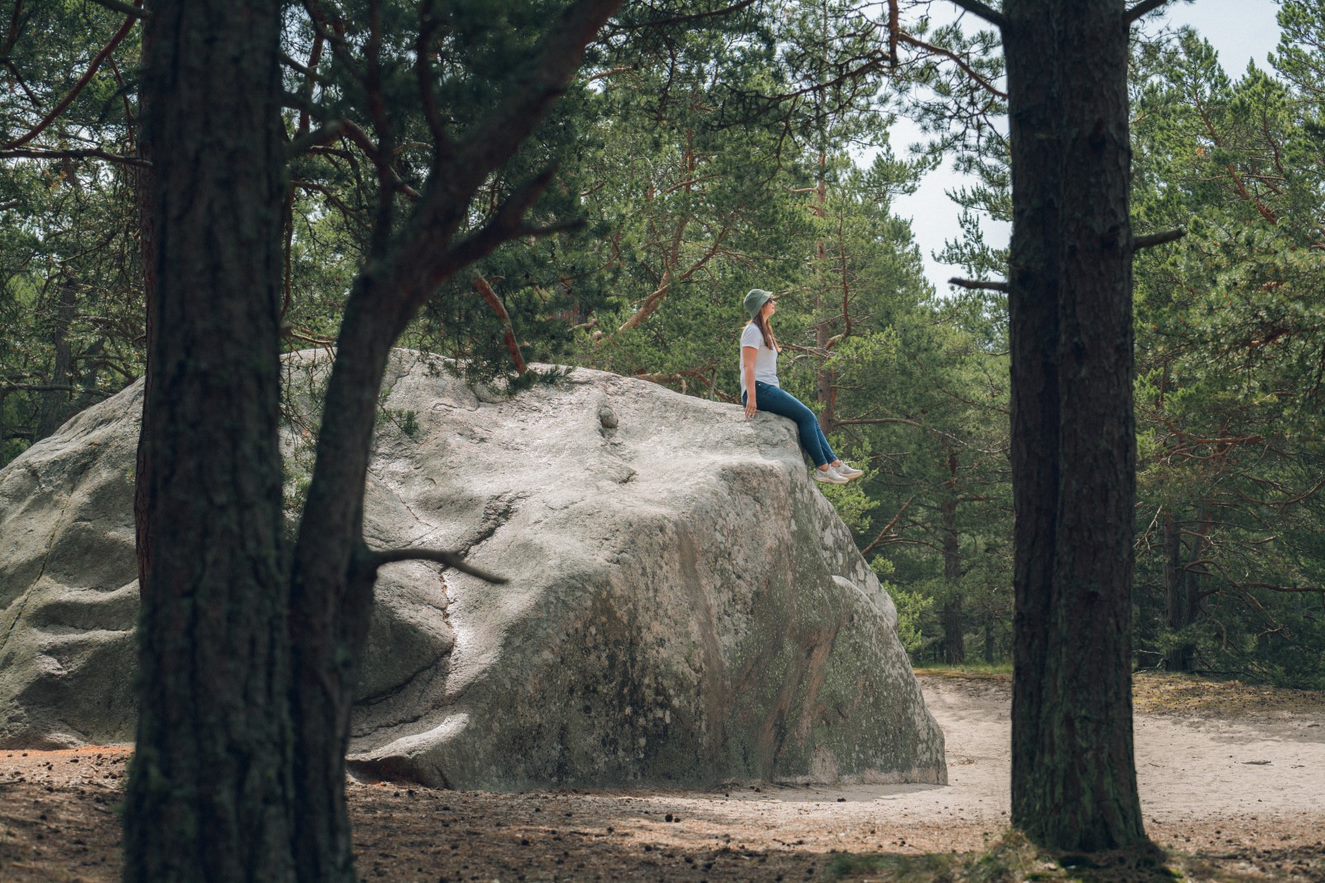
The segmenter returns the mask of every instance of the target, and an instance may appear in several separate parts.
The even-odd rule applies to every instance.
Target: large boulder
[[[372,547],[426,546],[462,550],[470,562],[508,577],[501,587],[421,561],[384,567],[354,711],[352,765],[433,785],[503,789],[643,783],[712,784],[723,780],[946,782],[943,735],[928,712],[896,633],[896,611],[833,509],[807,475],[790,421],[764,414],[748,422],[739,408],[680,395],[650,383],[584,369],[509,396],[455,377],[439,359],[400,349],[392,358],[367,490],[366,538]],[[136,385],[83,413],[0,472],[0,745],[42,747],[133,739],[133,629],[137,607],[131,484],[142,386]],[[296,501],[305,483],[318,387],[327,370],[326,356],[311,351],[287,357],[291,420],[285,433],[288,495]]]

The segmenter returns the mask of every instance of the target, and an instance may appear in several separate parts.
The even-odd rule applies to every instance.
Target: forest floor
[[[919,675],[927,703],[946,734],[949,786],[739,787],[710,792],[670,790],[504,794],[444,791],[392,783],[352,781],[349,787],[360,878],[396,881],[490,880],[953,880],[1085,879],[1090,880],[1325,880],[1325,694],[1162,676],[1139,676],[1136,681],[1136,760],[1147,832],[1167,855],[1055,856],[1037,851],[1008,831],[1010,682],[1007,676],[933,672]],[[0,881],[107,881],[119,879],[119,808],[130,748],[121,746],[61,751],[0,751]]]

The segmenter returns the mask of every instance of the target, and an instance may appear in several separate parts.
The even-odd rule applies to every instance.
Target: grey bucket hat
[[[753,319],[767,302],[773,299],[773,294],[768,291],[756,288],[749,291],[745,297],[743,302],[744,308],[748,315]]]

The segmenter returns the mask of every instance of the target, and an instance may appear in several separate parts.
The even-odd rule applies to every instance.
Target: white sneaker
[[[832,466],[831,468],[848,481],[858,478],[864,475],[864,471],[856,469],[843,461],[840,466]]]
[[[847,483],[848,479],[839,474],[832,466],[825,470],[816,468],[813,471],[815,480],[826,483],[839,484],[843,484]]]

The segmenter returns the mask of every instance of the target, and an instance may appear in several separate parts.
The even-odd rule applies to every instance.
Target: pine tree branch
[[[418,197],[413,211],[383,262],[385,282],[363,289],[379,300],[373,312],[390,317],[384,327],[398,335],[437,288],[458,271],[486,256],[501,244],[519,236],[544,235],[567,227],[567,223],[539,229],[525,224],[524,217],[550,185],[557,168],[551,166],[513,192],[482,227],[456,242],[452,239],[466,223],[472,200],[493,172],[503,168],[566,90],[582,63],[585,48],[620,5],[622,0],[575,0],[549,30],[509,95],[468,132],[464,139],[455,144],[452,157],[442,151],[435,155],[424,193]],[[318,0],[303,0],[306,7],[316,8]],[[353,128],[347,128],[347,137],[354,137]]]
[[[523,223],[516,233],[517,237],[542,238],[568,232],[575,232],[585,229],[587,222],[585,218],[573,218],[547,225],[531,226]]]
[[[373,164],[378,171],[381,188],[388,192],[395,188],[415,201],[420,198],[419,192],[403,181],[385,156],[381,145],[374,142],[367,132],[354,122],[346,119],[338,121],[342,130],[341,134],[357,145]]]
[[[579,0],[568,7],[543,40],[527,73],[524,87],[512,90],[508,98],[472,130],[457,149],[456,160],[449,171],[455,175],[457,188],[462,192],[475,190],[492,169],[501,169],[564,93],[582,62],[585,49],[606,21],[621,5],[621,0]]]
[[[454,146],[443,121],[433,85],[433,70],[429,60],[432,43],[443,22],[436,11],[436,0],[425,0],[420,5],[419,32],[415,48],[416,56],[415,69],[421,104],[434,142],[434,155],[438,163],[444,165],[450,161],[454,153]]]
[[[637,67],[629,65],[617,67],[596,73],[586,78],[585,82],[590,83],[614,77],[623,74],[635,72]]]
[[[34,384],[0,384],[0,393],[6,393],[23,391],[33,392],[73,391],[74,387],[69,385]]]
[[[332,49],[333,53],[355,79],[363,84],[365,77],[364,72],[359,65],[357,57],[345,38],[343,24],[338,20],[331,20],[322,8],[318,0],[301,0],[309,18],[309,23],[312,28]]]
[[[719,18],[730,15],[754,5],[759,0],[738,0],[733,4],[713,10],[689,14],[677,15],[648,20],[634,26],[628,30],[641,30],[647,28],[671,28],[680,25],[687,25],[708,19]]]
[[[1127,10],[1124,16],[1124,22],[1130,25],[1151,12],[1156,10],[1172,1],[1170,0],[1143,0]]]
[[[131,5],[117,0],[92,0],[90,1],[106,9],[137,18],[147,19],[151,13],[141,8],[141,3],[135,5]]]
[[[10,72],[16,82],[22,90],[35,110],[40,111],[42,106],[40,101],[28,85],[18,68],[10,58],[5,57],[0,63]]]
[[[1251,588],[1291,594],[1320,594],[1325,597],[1325,587],[1303,586],[1285,586],[1260,582],[1237,583],[1240,588],[1247,589]]]
[[[7,67],[14,69],[10,58],[12,50],[22,32],[22,28],[26,18],[23,12],[23,0],[16,0],[12,7],[9,25],[5,41],[0,47],[0,57],[4,57]]]
[[[106,46],[95,57],[81,78],[58,104],[32,129],[20,138],[3,146],[8,149],[18,148],[38,137],[77,97],[93,78],[100,66],[132,29],[138,19],[129,16]],[[135,0],[134,7],[141,7],[143,0]]]
[[[290,158],[300,155],[316,147],[322,147],[336,140],[346,133],[344,120],[333,120],[325,125],[307,132],[302,135],[291,140],[286,146],[286,155]]]
[[[952,51],[916,38],[905,32],[899,32],[897,39],[906,44],[932,53],[947,58],[955,63],[961,70],[984,90],[994,96],[1004,100],[1008,97],[1006,92],[1000,89],[979,73],[964,59]]]
[[[557,164],[546,167],[543,172],[523,185],[510,195],[484,227],[452,246],[438,263],[432,274],[434,282],[428,288],[433,288],[455,272],[485,257],[501,244],[520,235],[530,233],[531,229],[524,224],[524,217],[550,185],[557,171]]]
[[[150,162],[138,157],[113,154],[101,149],[46,150],[33,148],[20,148],[18,149],[0,149],[0,159],[19,158],[42,159],[101,159],[122,164],[147,168],[151,166]]]
[[[1185,228],[1177,228],[1168,231],[1135,237],[1133,241],[1133,250],[1137,251],[1169,243],[1181,238],[1186,234]]]
[[[383,34],[383,15],[382,0],[369,0],[368,7],[369,32],[362,51],[365,68],[364,88],[369,114],[377,140],[377,149],[372,157],[378,180],[377,205],[370,241],[369,255],[371,260],[379,259],[386,254],[394,225],[395,207],[394,190],[405,186],[391,164],[395,154],[395,128],[387,108],[384,84],[382,58]]]
[[[978,0],[950,0],[957,6],[978,16],[993,25],[1001,29],[1006,26],[1007,21],[1003,14]]]
[[[315,86],[321,84],[325,89],[326,83],[315,73],[320,63],[325,42],[319,34],[315,34],[307,65],[300,65],[285,53],[281,54],[282,63],[296,64],[304,79],[298,93],[311,103]],[[313,115],[309,109],[300,109],[295,137],[302,137],[308,133]]]
[[[898,41],[900,33],[900,23],[899,0],[888,0],[889,63],[892,69],[896,70],[899,62],[898,49]]]
[[[319,84],[326,85],[327,79],[316,73],[313,68],[298,61],[288,54],[283,52],[280,56],[282,64],[309,80]],[[322,40],[320,32],[315,34],[315,39]]]
[[[477,274],[474,279],[474,287],[497,316],[502,325],[504,341],[516,367],[517,375],[524,375],[528,369],[517,340],[509,313],[489,282],[482,274]]]
[[[977,280],[972,280],[954,277],[948,280],[948,284],[972,290],[986,290],[997,291],[1006,293],[1010,290],[1008,282]]]
[[[439,549],[413,548],[400,548],[389,550],[364,550],[365,563],[374,570],[389,563],[418,560],[435,562],[497,585],[509,583],[506,578],[465,563],[458,553]]]
[[[901,507],[891,520],[886,524],[873,541],[860,551],[863,558],[880,546],[886,544],[895,527],[914,501],[916,496],[911,496]]]

